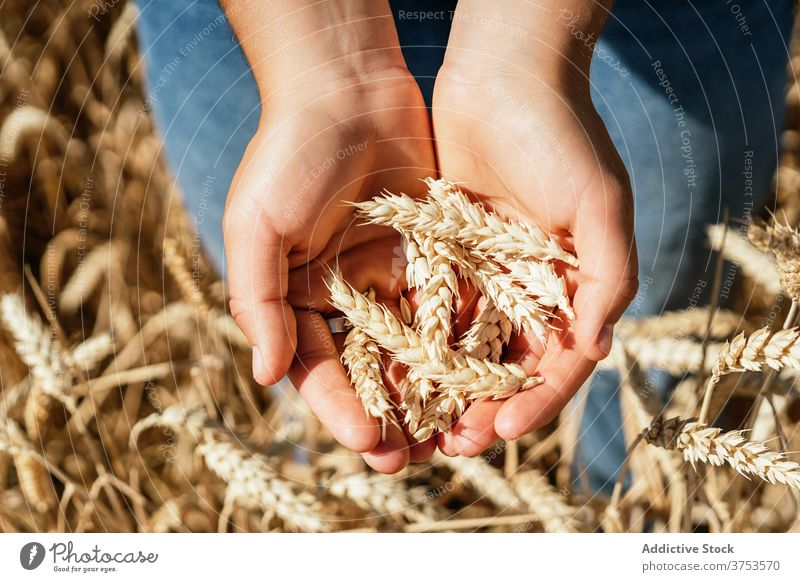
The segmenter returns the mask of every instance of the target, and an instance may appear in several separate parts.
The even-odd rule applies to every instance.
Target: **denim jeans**
[[[640,264],[640,292],[628,311],[628,316],[642,317],[704,301],[706,296],[694,297],[696,289],[709,289],[713,260],[705,238],[704,225],[719,222],[726,207],[733,219],[757,212],[765,199],[778,157],[789,37],[792,21],[792,0],[617,0],[595,50],[591,75],[593,99],[629,172],[635,197],[635,225]],[[211,257],[224,273],[224,256],[221,221],[228,186],[246,145],[256,129],[261,110],[256,85],[239,45],[215,0],[140,0],[139,36],[148,79],[147,105],[153,110],[165,144],[167,158]],[[594,490],[609,490],[624,456],[616,374],[608,373],[594,376],[583,419],[577,461]],[[455,1],[393,1],[399,36],[410,69],[430,104],[433,82],[443,56]],[[445,18],[413,19],[405,13],[416,10],[445,11]],[[575,29],[569,12],[561,11],[564,26],[585,43],[595,43]],[[670,379],[655,377],[662,393],[670,387]]]

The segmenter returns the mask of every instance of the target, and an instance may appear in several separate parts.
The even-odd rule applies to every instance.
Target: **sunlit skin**
[[[319,4],[296,0],[254,9],[251,4],[222,3],[256,76],[264,106],[260,125],[243,158],[228,195],[224,226],[232,313],[254,347],[253,376],[265,386],[287,374],[313,412],[343,446],[359,452],[379,472],[397,472],[409,462],[428,459],[438,445],[447,454],[476,455],[498,437],[516,438],[555,415],[610,347],[610,329],[636,290],[630,194],[625,171],[585,90],[557,74],[541,79],[513,63],[505,68],[475,66],[493,54],[478,45],[481,57],[469,60],[457,52],[462,38],[481,36],[466,29],[459,35],[457,18],[446,63],[437,80],[432,120],[413,78],[405,67],[387,2],[330,2]],[[419,444],[398,429],[390,428],[384,441],[376,419],[367,418],[338,359],[342,336],[332,337],[320,315],[330,313],[323,276],[334,265],[359,291],[374,287],[378,300],[396,309],[405,284],[399,235],[387,228],[356,226],[348,202],[369,199],[382,189],[416,195],[425,193],[421,178],[439,173],[463,182],[481,199],[506,215],[533,222],[555,234],[581,258],[581,270],[566,272],[577,315],[576,322],[548,339],[546,349],[526,337],[515,338],[506,356],[545,376],[546,384],[506,402],[475,403],[449,434]],[[475,291],[464,286],[457,310],[456,334],[464,331],[475,308]],[[386,382],[396,397],[402,370],[390,365]],[[502,72],[487,82],[490,69]],[[519,53],[521,46],[501,48]],[[458,10],[472,8],[463,1]]]

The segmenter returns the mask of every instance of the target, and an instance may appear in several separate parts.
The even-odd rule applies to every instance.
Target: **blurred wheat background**
[[[787,359],[773,372],[766,358],[746,367],[730,345],[733,366],[712,391],[704,390],[726,342],[738,334],[793,323],[794,275],[775,269],[774,229],[761,229],[767,238],[753,245],[737,225],[711,227],[709,241],[739,266],[734,299],[724,310],[697,309],[621,324],[614,354],[600,366],[622,371],[623,428],[630,450],[626,468],[631,484],[610,498],[592,493],[583,480],[573,481],[575,449],[581,415],[581,395],[549,426],[514,443],[499,443],[481,459],[436,457],[390,477],[371,473],[359,456],[338,447],[286,385],[267,391],[250,380],[250,349],[226,312],[223,286],[199,253],[198,240],[161,156],[161,144],[144,102],[143,73],[135,41],[135,8],[127,2],[7,0],[0,5],[0,318],[0,530],[5,531],[497,531],[797,531],[799,476],[794,451],[800,450],[800,400],[794,384],[798,364]],[[783,153],[770,207],[782,223],[794,228],[800,218],[800,89],[790,81]],[[683,379],[665,404],[645,389],[645,368],[660,368]],[[725,430],[753,428],[722,437],[664,419],[702,417]],[[800,264],[797,240],[789,236],[788,264]],[[800,54],[795,54],[787,80],[800,73]],[[737,438],[767,443],[762,447],[741,444]]]

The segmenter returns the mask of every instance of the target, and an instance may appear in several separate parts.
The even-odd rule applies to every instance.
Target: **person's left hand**
[[[509,346],[506,361],[518,361],[528,372],[543,376],[545,383],[504,401],[484,401],[473,404],[449,432],[439,435],[439,447],[448,455],[476,456],[500,437],[510,441],[547,423],[559,412],[610,349],[613,326],[637,291],[637,265],[633,229],[632,199],[627,173],[588,94],[588,82],[585,92],[561,91],[521,71],[519,75],[499,75],[470,64],[444,66],[437,77],[433,108],[433,121],[440,171],[445,178],[459,182],[489,206],[505,216],[534,223],[578,255],[580,269],[563,269],[576,315],[560,332],[550,333],[544,346],[534,336],[517,336]]]

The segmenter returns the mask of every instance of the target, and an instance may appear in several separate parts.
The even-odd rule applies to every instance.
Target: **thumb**
[[[225,212],[224,229],[231,313],[253,348],[253,376],[260,385],[270,385],[280,380],[288,371],[296,350],[296,324],[294,312],[286,300],[288,285],[288,258],[289,244],[281,234],[275,231],[261,206],[259,196],[239,196],[233,195]]]
[[[627,181],[606,174],[596,187],[583,193],[577,209],[574,231],[576,252],[580,260],[577,289],[573,301],[576,316],[574,332],[577,348],[587,359],[599,361],[610,353],[613,327],[636,294],[638,287],[638,264],[633,229],[633,205]]]

